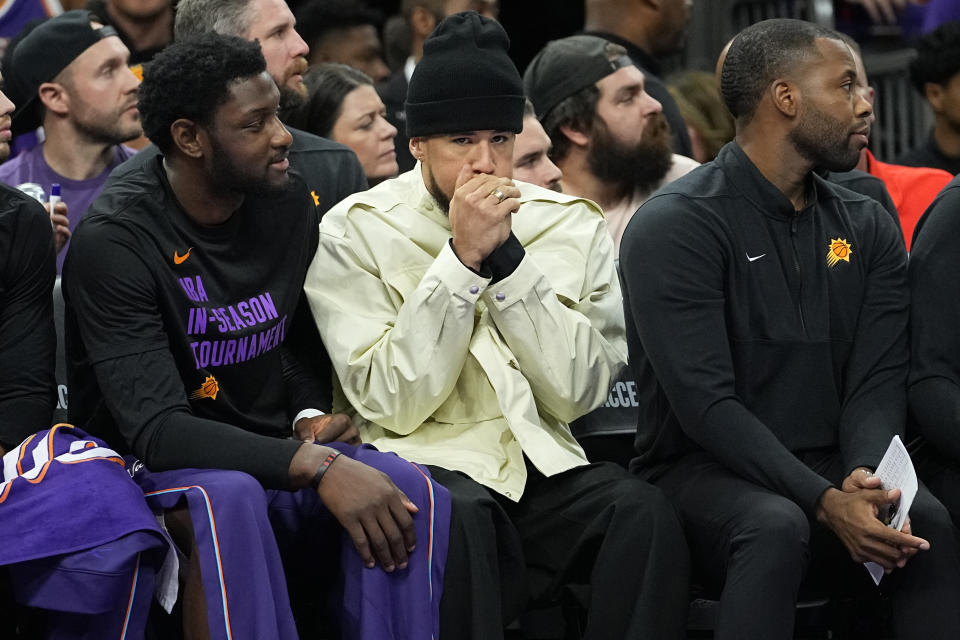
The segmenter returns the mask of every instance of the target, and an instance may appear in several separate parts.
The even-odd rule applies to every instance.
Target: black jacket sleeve
[[[40,204],[25,197],[1,193],[0,198],[0,298],[0,446],[6,449],[17,444],[31,433],[49,427],[56,400],[56,387],[54,377],[56,342],[53,315],[52,291],[56,273],[54,241],[49,218]]]
[[[280,351],[287,396],[288,418],[290,422],[303,409],[314,409],[329,413],[333,403],[332,365],[312,315],[306,295],[301,286],[301,290],[290,331]],[[309,255],[315,255],[319,241],[319,222],[324,212],[317,210],[312,213],[316,216],[311,228]],[[351,165],[344,169],[351,173]]]
[[[960,182],[956,178],[937,198],[921,219],[913,240],[909,270],[911,294],[911,339],[912,355],[908,389],[911,424],[943,454],[955,461],[960,461],[960,278],[960,244]]]
[[[907,256],[900,227],[878,212],[869,253],[861,250],[859,257],[869,259],[864,278],[863,291],[853,339],[843,369],[843,395],[838,431],[839,444],[847,475],[858,466],[876,468],[895,433],[903,436],[906,413],[906,378],[909,366],[908,325],[909,315],[909,292],[907,284]],[[871,239],[865,232],[862,238]]]

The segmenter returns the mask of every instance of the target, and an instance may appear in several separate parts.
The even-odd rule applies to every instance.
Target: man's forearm
[[[752,481],[793,500],[812,517],[825,491],[832,487],[831,482],[818,474],[800,460],[751,412],[739,401],[731,398],[717,403],[707,411],[700,425],[688,425],[683,429],[691,438],[733,471]]]
[[[147,426],[140,442],[135,443],[134,451],[152,471],[186,468],[211,468],[240,471],[250,474],[268,488],[292,489],[289,473],[290,462],[302,443],[298,441],[271,437],[253,433],[230,425],[198,417],[186,412],[174,412]]]

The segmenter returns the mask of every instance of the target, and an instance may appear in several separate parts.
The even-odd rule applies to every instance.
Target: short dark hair
[[[215,33],[207,33],[182,40],[178,40],[159,53],[144,69],[144,78],[139,90],[139,109],[145,135],[165,154],[174,147],[170,129],[174,121],[182,118],[206,125],[211,124],[216,108],[228,100],[231,84],[238,80],[258,75],[266,71],[266,64],[258,42]]]
[[[840,39],[839,33],[810,22],[790,19],[773,19],[757,23],[746,28],[736,35],[728,51],[721,73],[721,92],[725,103],[733,117],[744,124],[751,120],[765,92],[773,81],[796,68],[816,53],[815,40],[820,38]]]
[[[330,33],[358,26],[371,25],[379,31],[383,22],[383,14],[356,0],[310,0],[296,12],[296,30],[311,47],[320,39]]]
[[[308,98],[288,115],[286,121],[289,125],[323,137],[330,137],[337,120],[340,116],[343,101],[347,94],[360,86],[373,84],[372,79],[364,73],[348,65],[337,63],[324,63],[314,66],[305,74],[303,80],[308,89]]]
[[[919,39],[916,43],[917,56],[911,63],[909,69],[911,82],[922,96],[925,92],[924,85],[928,83],[945,84],[955,75],[960,73],[960,21],[951,21],[943,24],[938,28]]]

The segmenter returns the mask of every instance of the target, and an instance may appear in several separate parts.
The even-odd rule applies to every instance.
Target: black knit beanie
[[[416,66],[410,81],[405,105],[407,134],[409,138],[471,131],[492,130],[520,132],[522,128],[524,97],[521,76],[507,54],[509,38],[499,23],[470,11],[452,15],[443,20],[424,42],[424,54]]]

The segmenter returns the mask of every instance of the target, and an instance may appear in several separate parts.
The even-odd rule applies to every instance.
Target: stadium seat
[[[606,403],[571,423],[571,430],[591,461],[612,461],[626,467],[633,455],[633,443],[638,417],[638,406],[635,382],[632,370],[627,365],[612,384]]]

